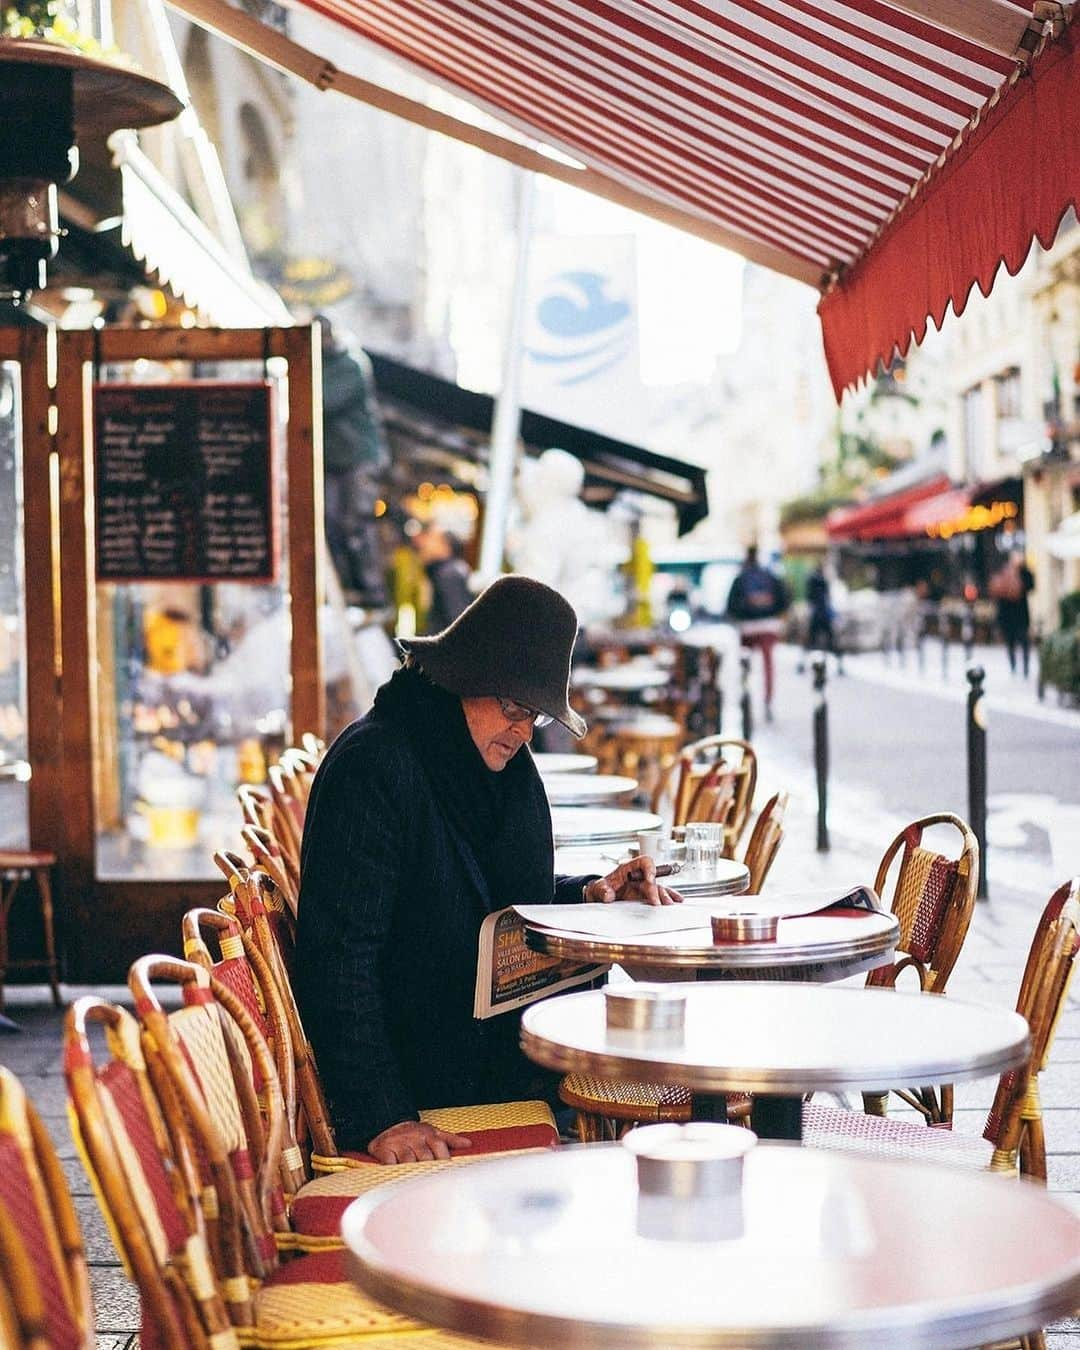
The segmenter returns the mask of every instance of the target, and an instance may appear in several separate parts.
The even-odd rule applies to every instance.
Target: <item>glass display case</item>
[[[23,442],[21,420],[21,371],[18,362],[0,362],[0,848],[25,848],[29,846],[29,804],[28,787],[30,776],[27,730],[25,564],[23,545]]]
[[[95,748],[96,877],[101,881],[217,879],[213,851],[238,848],[240,816],[235,793],[239,783],[260,783],[284,746],[290,723],[290,627],[287,549],[281,548],[287,487],[282,416],[287,404],[284,361],[266,363],[218,362],[210,364],[134,362],[107,366],[102,372],[103,384],[221,379],[231,383],[270,379],[273,395],[270,402],[276,573],[272,581],[181,581],[95,582],[96,667]]]

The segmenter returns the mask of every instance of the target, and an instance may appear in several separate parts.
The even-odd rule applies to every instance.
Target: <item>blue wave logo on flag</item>
[[[553,383],[566,387],[583,383],[609,369],[628,355],[633,345],[632,309],[625,300],[611,299],[607,293],[612,278],[593,271],[569,271],[554,276],[547,284],[545,293],[536,305],[535,322],[543,336],[543,343],[526,349],[529,358],[552,369]]]

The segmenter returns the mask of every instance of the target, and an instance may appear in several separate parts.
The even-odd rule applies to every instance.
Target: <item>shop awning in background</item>
[[[190,17],[324,89],[336,89],[528,167],[658,216],[825,291],[821,309],[826,351],[837,394],[924,331],[928,314],[939,320],[949,302],[961,309],[972,283],[987,290],[1000,259],[1015,271],[1035,236],[1047,243],[1080,184],[1080,138],[1072,133],[1080,100],[1080,53],[1076,25],[1061,32],[1069,6],[1013,0],[568,0],[299,0],[309,8],[364,37],[405,67],[490,113],[527,142],[494,135],[345,73],[220,0],[169,0]],[[537,142],[571,158],[554,160],[534,149]]]
[[[709,513],[704,469],[591,431],[525,410],[521,414],[520,436],[527,450],[534,453],[556,446],[577,456],[586,471],[586,498],[601,504],[621,491],[639,492],[668,502],[676,509],[681,536]],[[396,429],[418,445],[436,446],[445,453],[448,464],[454,457],[485,464],[494,413],[494,399],[370,351],[380,408],[392,434]]]
[[[831,511],[827,519],[827,530],[831,542],[856,541],[900,538],[921,531],[923,527],[911,528],[909,514],[920,508],[931,511],[944,499],[952,496],[954,491],[947,476],[940,475],[879,499]]]
[[[289,312],[276,292],[236,261],[140,149],[134,136],[122,133],[111,141],[122,184],[122,238],[125,246],[159,282],[216,325],[223,327],[255,327],[292,322]]]

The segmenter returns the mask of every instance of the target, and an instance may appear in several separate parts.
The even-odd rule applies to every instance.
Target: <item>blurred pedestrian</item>
[[[780,578],[759,562],[757,545],[748,547],[744,562],[733,582],[728,596],[727,607],[728,616],[739,624],[741,644],[747,648],[761,650],[763,662],[765,719],[771,722],[774,685],[774,648],[783,630],[782,617],[791,602],[786,585]]]
[[[413,538],[414,546],[428,578],[431,589],[431,600],[427,615],[426,632],[437,633],[448,627],[469,604],[473,598],[469,588],[470,570],[463,557],[463,546],[458,536],[431,519]]]
[[[1028,595],[1034,586],[1034,575],[1027,566],[1021,551],[1015,551],[989,581],[989,594],[996,602],[996,616],[1007,650],[1010,671],[1016,674],[1016,658],[1018,645],[1021,653],[1023,677],[1028,677],[1030,650],[1030,618]]]
[[[322,350],[323,449],[324,471],[324,516],[328,549],[347,601],[364,607],[379,608],[387,603],[383,558],[375,519],[375,503],[379,497],[378,476],[389,462],[376,406],[373,375],[365,353],[351,350],[339,340],[329,319],[319,314]]]
[[[833,651],[835,647],[834,616],[829,583],[822,565],[820,561],[806,579],[806,597],[809,607],[809,620],[807,649]]]

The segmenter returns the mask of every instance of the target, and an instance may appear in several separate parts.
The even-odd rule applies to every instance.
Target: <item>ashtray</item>
[[[605,987],[606,1025],[609,1032],[679,1033],[683,1031],[685,1026],[686,995],[684,991],[657,985],[637,983]]]
[[[688,1124],[667,1124],[638,1127],[624,1137],[622,1145],[635,1155],[639,1191],[644,1194],[689,1199],[730,1195],[741,1190],[744,1157],[757,1143],[757,1134],[740,1126],[703,1122],[692,1122]]]
[[[771,942],[777,939],[779,919],[774,915],[735,912],[711,916],[712,935],[714,944],[735,943],[752,943]]]

